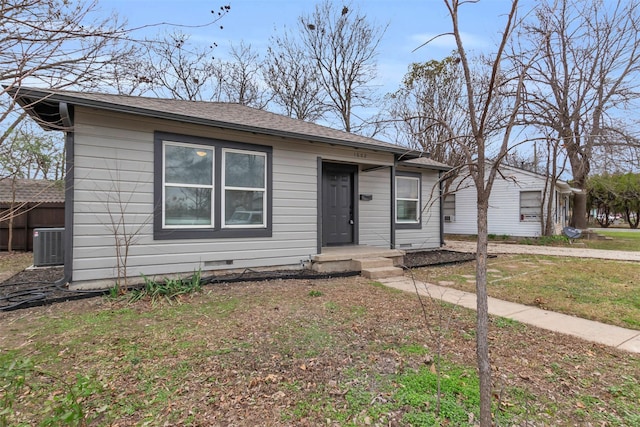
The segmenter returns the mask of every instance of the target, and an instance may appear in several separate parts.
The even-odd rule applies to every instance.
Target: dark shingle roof
[[[27,179],[18,179],[15,186],[16,194],[15,203],[64,203],[65,199],[64,194],[64,185],[62,181],[33,180]],[[12,185],[10,177],[0,180],[0,203],[5,204],[12,202]]]
[[[408,157],[418,157],[421,153],[397,145],[315,124],[238,104],[213,102],[153,98],[108,94],[22,88],[9,91],[26,110],[39,118],[39,122],[43,127],[56,128],[56,124],[48,127],[46,122],[59,121],[57,105],[62,102],[72,105],[79,105],[132,114],[161,118],[243,131],[349,146],[356,148],[376,149]]]

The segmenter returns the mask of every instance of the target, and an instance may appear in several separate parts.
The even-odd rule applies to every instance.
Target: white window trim
[[[165,229],[211,229],[215,227],[215,149],[209,146],[170,141],[164,140],[162,147],[162,204],[161,208],[162,212],[162,227]],[[176,187],[199,188],[211,189],[211,223],[207,225],[191,225],[193,224],[181,225],[167,224],[165,213],[166,187]],[[212,156],[211,185],[191,184],[167,183],[165,175],[166,173],[166,148],[168,145],[175,146],[180,146],[197,149],[200,148],[211,152]]]
[[[267,181],[268,171],[267,154],[262,152],[246,150],[223,148],[222,151],[222,162],[221,169],[222,173],[221,194],[221,227],[229,229],[264,228],[267,226]],[[244,187],[226,186],[226,153],[238,153],[256,156],[260,156],[264,158],[264,178],[263,176],[264,187],[260,188],[256,187]],[[259,224],[226,224],[226,191],[228,190],[262,192],[263,196],[262,217],[263,221]]]
[[[526,190],[520,191],[519,198],[519,218],[520,222],[530,223],[541,222],[541,216],[540,211],[542,207],[542,192],[539,190]],[[537,210],[535,214],[523,214],[522,209],[523,209],[522,202],[522,197],[523,193],[536,193],[539,195],[540,203],[538,206],[524,206],[527,210],[535,207]]]
[[[444,222],[455,222],[456,210],[456,193],[451,193],[447,194],[443,197],[443,218]],[[448,205],[452,206],[451,208],[454,214],[447,214],[446,212]],[[450,217],[447,221],[446,217]]]
[[[421,209],[420,208],[420,179],[417,177],[409,176],[405,176],[397,175],[395,183],[396,189],[396,200],[395,219],[396,223],[401,224],[416,224],[420,222]],[[398,219],[398,201],[416,201],[416,218],[412,220],[402,219]],[[417,191],[417,198],[404,198],[398,196],[398,183],[400,179],[413,181],[416,183]]]

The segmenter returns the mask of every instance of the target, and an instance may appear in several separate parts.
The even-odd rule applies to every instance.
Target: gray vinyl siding
[[[438,177],[438,171],[428,171],[422,170],[410,170],[413,172],[418,172],[422,174],[421,193],[422,223],[421,229],[400,229],[396,230],[396,248],[409,251],[425,249],[440,248],[440,203]]]
[[[391,248],[391,167],[369,171],[359,171],[359,194],[366,194],[372,196],[372,200],[368,201],[359,200],[359,217],[360,244]]]
[[[112,202],[120,195],[126,203],[125,224],[138,232],[128,259],[128,277],[135,278],[143,274],[149,276],[188,273],[198,270],[235,269],[280,266],[298,266],[317,252],[317,159],[357,164],[392,165],[393,154],[257,135],[81,108],[77,108],[75,114],[75,172],[74,193],[75,199],[73,241],[73,282],[112,278],[116,276],[114,237],[108,206],[114,211],[119,205]],[[273,208],[272,237],[225,239],[182,239],[166,241],[153,239],[154,178],[153,173],[153,131],[158,131],[264,145],[273,147]],[[360,228],[361,243],[389,245],[380,235],[389,235],[388,204],[385,223],[381,206],[389,197],[389,171],[382,170],[361,176],[364,181],[356,191],[380,194],[375,204],[361,208],[361,213],[375,227],[375,231],[366,230],[361,220]]]
[[[496,177],[489,202],[488,221],[488,234],[505,235],[523,237],[534,237],[541,235],[541,221],[534,221],[528,222],[520,221],[520,191],[544,191],[545,178],[541,176],[516,169],[504,168],[503,172],[504,178],[500,176]],[[456,192],[455,221],[444,223],[444,230],[446,234],[477,235],[477,194],[471,179],[467,178]],[[458,180],[452,185],[452,190],[462,181]]]

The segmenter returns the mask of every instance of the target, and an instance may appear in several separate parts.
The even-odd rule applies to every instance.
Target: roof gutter
[[[73,221],[74,199],[74,136],[72,112],[70,112],[68,104],[64,102],[60,102],[59,107],[59,112],[62,123],[65,128],[65,177],[64,181],[65,185],[65,209],[64,218],[65,222],[64,241],[64,276],[55,283],[56,286],[62,286],[66,285],[72,281],[73,261]]]

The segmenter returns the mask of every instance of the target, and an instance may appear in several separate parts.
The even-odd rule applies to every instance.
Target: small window
[[[541,191],[521,191],[520,194],[520,221],[525,222],[540,222],[541,206]]]
[[[455,194],[448,194],[444,196],[443,205],[443,214],[445,222],[455,222]]]
[[[396,176],[396,222],[399,224],[419,224],[420,220],[420,179],[416,176]]]

